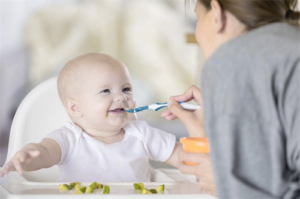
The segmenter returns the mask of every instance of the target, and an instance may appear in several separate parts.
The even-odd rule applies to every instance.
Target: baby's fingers
[[[21,175],[22,175],[23,171],[20,160],[21,159],[15,158],[12,160],[15,170]]]
[[[4,167],[0,175],[1,178],[10,171],[15,171],[14,165],[13,162],[12,163],[11,161],[7,163]]]

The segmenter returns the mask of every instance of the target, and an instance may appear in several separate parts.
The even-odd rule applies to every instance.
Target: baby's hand
[[[4,167],[0,175],[0,179],[1,178],[6,174],[11,171],[17,171],[21,176],[24,168],[31,164],[32,160],[40,155],[40,151],[36,150],[30,150],[26,149],[28,150],[21,150],[17,152],[14,156]]]

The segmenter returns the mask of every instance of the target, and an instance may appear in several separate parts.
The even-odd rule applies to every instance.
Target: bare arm
[[[45,139],[45,140],[39,143],[31,143],[24,146],[21,150],[16,153],[13,157],[4,167],[0,175],[0,177],[2,177],[10,171],[18,171],[19,174],[22,175],[23,171],[31,171],[38,170],[42,168],[48,168],[56,164],[60,161],[61,155],[61,150],[59,145],[55,140],[51,139]]]
[[[180,164],[179,153],[182,149],[182,144],[178,142],[176,142],[174,149],[170,157],[166,162],[166,163],[171,165],[177,168],[178,168]]]

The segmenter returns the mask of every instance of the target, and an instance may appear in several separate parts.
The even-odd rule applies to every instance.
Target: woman
[[[219,198],[233,199],[280,198],[300,198],[300,33],[299,26],[300,13],[293,10],[297,4],[297,0],[198,0],[195,10],[197,18],[196,38],[207,60],[202,75],[202,95],[199,89],[192,85],[183,95],[171,97],[169,109],[161,115],[168,120],[180,118],[186,126],[191,136],[209,136],[213,173],[211,168],[210,157],[203,154],[197,154],[182,152],[180,158],[187,161],[198,162],[198,166],[181,165],[181,172],[197,175],[204,190],[213,194],[217,192]],[[202,111],[189,112],[182,109],[176,101],[188,101],[193,99],[203,106],[204,115],[205,133],[203,127]]]

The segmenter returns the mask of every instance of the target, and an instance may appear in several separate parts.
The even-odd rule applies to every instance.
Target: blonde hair
[[[270,23],[284,21],[292,24],[299,27],[300,12],[296,10],[297,5],[299,0],[217,0],[222,8],[223,9],[230,12],[232,14],[241,22],[246,25],[247,29],[250,30]],[[211,0],[197,0],[207,9],[205,10],[211,10]]]

